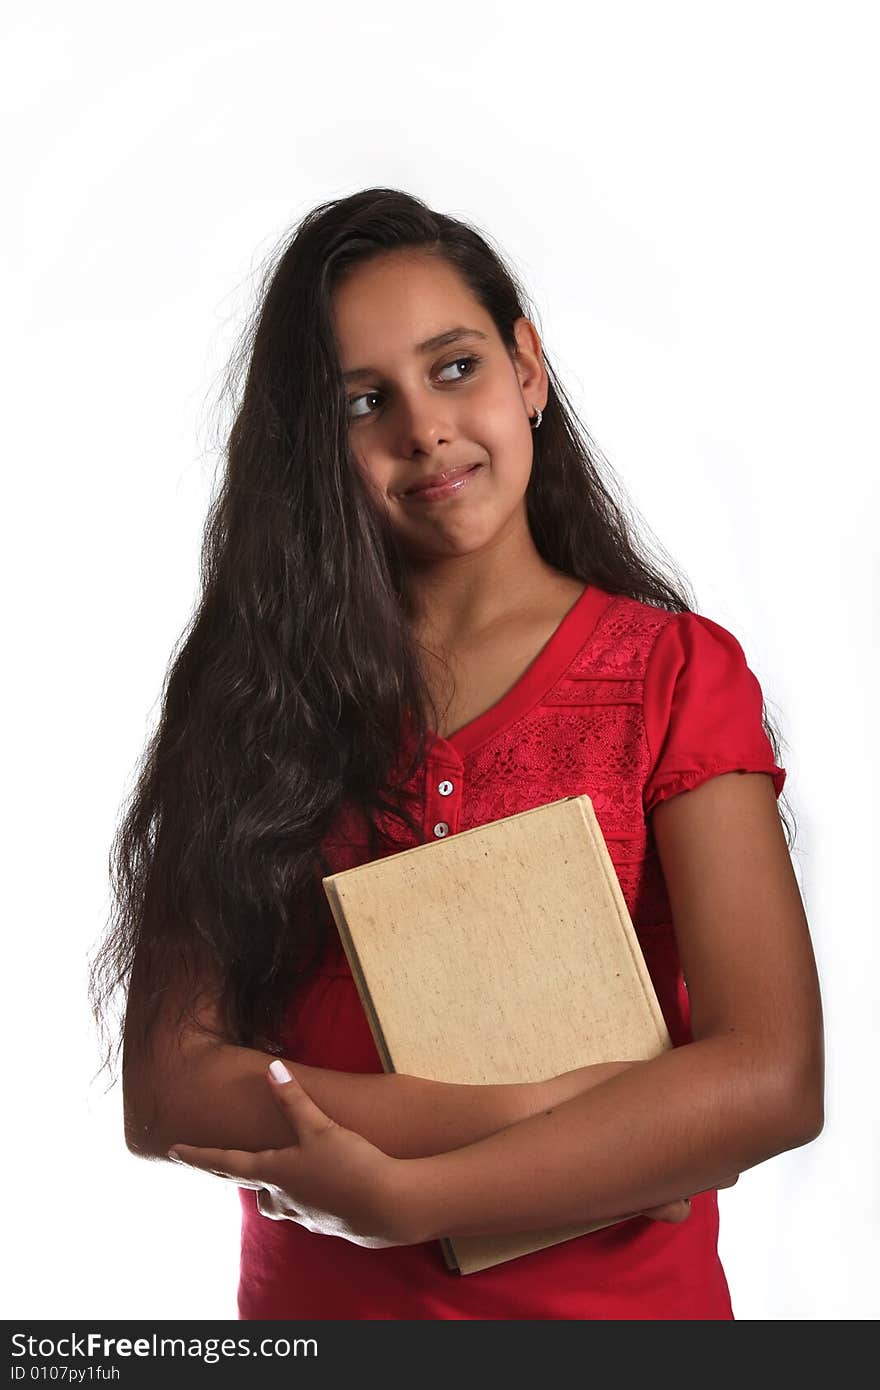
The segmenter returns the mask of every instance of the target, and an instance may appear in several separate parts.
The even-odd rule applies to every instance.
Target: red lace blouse
[[[675,1046],[690,1041],[688,1002],[677,953],[670,908],[648,818],[656,803],[728,771],[768,773],[778,798],[787,772],[777,765],[761,721],[762,692],[737,640],[719,624],[691,612],[676,614],[588,585],[523,675],[498,702],[447,738],[436,736],[418,776],[423,842],[585,791],[592,799]],[[718,1215],[716,1192],[695,1196],[688,1220],[677,1225],[636,1218],[467,1276],[448,1270],[438,1241],[372,1250],[259,1215],[253,1190],[240,1189],[243,1217],[238,1315],[245,1319],[731,1319],[734,1315],[717,1249]],[[382,1065],[334,926],[321,970],[294,996],[279,1042],[285,1054],[313,1066],[360,1073],[382,1071]],[[349,827],[328,836],[324,849],[332,873],[367,860],[368,853]]]

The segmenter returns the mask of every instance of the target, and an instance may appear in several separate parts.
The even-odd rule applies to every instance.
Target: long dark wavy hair
[[[159,722],[144,752],[109,855],[114,907],[110,930],[92,961],[88,995],[112,1063],[122,1038],[108,1027],[110,1001],[128,986],[127,1038],[136,1027],[143,1046],[172,980],[187,1017],[206,978],[216,981],[224,1037],[243,1045],[270,1048],[293,989],[316,965],[332,923],[323,894],[321,843],[344,801],[364,812],[373,855],[383,844],[376,820],[389,816],[422,840],[402,787],[425,755],[428,731],[439,726],[409,622],[405,558],[349,447],[350,415],[331,318],[333,290],[347,269],[385,251],[415,247],[452,265],[490,316],[511,355],[517,347],[512,325],[522,316],[537,319],[515,274],[488,237],[401,190],[374,186],[308,211],[272,258],[225,380],[235,402],[221,485],[209,509],[201,553],[201,596],[165,677]],[[666,574],[648,553],[632,520],[635,510],[573,409],[542,345],[549,387],[526,497],[527,518],[536,548],[547,563],[575,578],[671,611],[697,610],[689,584],[668,565]],[[399,767],[400,731],[408,720],[416,737],[408,766]],[[763,723],[778,763],[781,745],[764,704]],[[793,829],[781,814],[790,849]]]

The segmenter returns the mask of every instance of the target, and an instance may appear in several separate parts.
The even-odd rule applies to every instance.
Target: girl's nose
[[[398,394],[391,414],[396,452],[405,457],[420,453],[430,457],[436,453],[439,444],[452,441],[456,435],[448,400],[444,400],[428,390],[416,391]]]

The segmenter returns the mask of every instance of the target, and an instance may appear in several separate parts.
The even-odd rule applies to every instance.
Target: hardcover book
[[[456,1083],[489,1084],[538,1081],[597,1062],[651,1059],[672,1045],[606,843],[588,794],[558,800],[322,878],[323,885],[385,1071]],[[448,1268],[468,1274],[613,1224],[607,1221],[564,1228],[487,1236],[445,1237],[440,1243]]]

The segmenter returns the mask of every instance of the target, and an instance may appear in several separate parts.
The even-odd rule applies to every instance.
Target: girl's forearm
[[[812,1140],[821,1129],[821,1081],[813,1074],[795,1077],[785,1067],[768,1065],[765,1048],[740,1038],[724,1036],[699,1040],[628,1068],[558,1106],[455,1151],[400,1164],[395,1201],[412,1242],[451,1236],[510,1234],[612,1219],[621,1212],[636,1212],[726,1183],[730,1172],[740,1172],[776,1154]]]
[[[360,1074],[313,1067],[288,1059],[286,1064],[314,1101],[332,1120],[360,1134],[392,1157],[410,1159],[443,1153],[474,1142],[533,1115],[596,1082],[619,1064],[571,1072],[546,1082],[497,1085],[461,1085],[381,1072]],[[252,1151],[290,1145],[290,1128],[271,1095],[265,1073],[273,1055],[248,1047],[210,1042],[180,1051],[161,1068],[128,1067],[124,1073],[126,1141],[131,1151],[145,1157],[164,1158],[173,1142]]]

